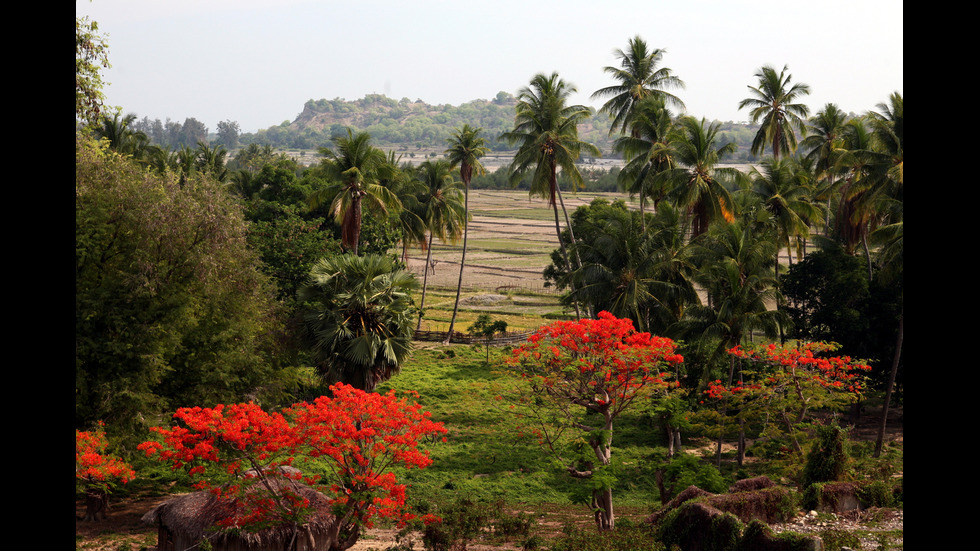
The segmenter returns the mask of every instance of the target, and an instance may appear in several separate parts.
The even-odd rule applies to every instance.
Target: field
[[[479,313],[490,313],[494,318],[506,320],[510,330],[534,329],[543,317],[555,317],[565,314],[553,289],[545,287],[543,271],[550,262],[550,253],[558,247],[553,211],[544,199],[530,198],[525,191],[471,190],[469,201],[471,217],[463,282],[464,295],[457,320],[457,329],[464,330]],[[454,244],[434,242],[428,279],[424,318],[421,329],[431,331],[446,331],[451,318],[462,253],[462,240]],[[578,206],[588,204],[598,196],[609,200],[624,199],[630,204],[636,203],[620,193],[566,193],[563,200],[570,215]],[[417,249],[410,252],[407,267],[423,281],[426,254]]]

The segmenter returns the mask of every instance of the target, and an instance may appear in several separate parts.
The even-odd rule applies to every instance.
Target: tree
[[[469,328],[468,332],[475,336],[483,338],[486,350],[486,360],[489,364],[489,346],[496,334],[506,332],[508,324],[503,320],[492,320],[490,314],[483,313],[479,315],[477,319]]]
[[[770,146],[774,157],[778,158],[783,154],[789,154],[796,150],[797,140],[794,127],[802,134],[806,133],[805,121],[809,111],[806,105],[797,102],[810,92],[809,85],[797,83],[790,86],[792,76],[786,73],[788,66],[784,67],[778,74],[773,67],[765,65],[755,74],[759,83],[757,87],[749,86],[751,97],[742,100],[739,105],[739,109],[750,107],[750,122],[761,125],[753,141],[751,149],[752,154],[759,155],[763,152],[766,146]]]
[[[351,129],[347,128],[346,136],[339,136],[333,140],[337,151],[327,148],[321,148],[320,152],[325,158],[320,168],[330,182],[328,186],[312,195],[310,199],[311,208],[317,208],[321,205],[330,202],[329,210],[341,228],[341,240],[345,249],[357,255],[361,227],[362,201],[366,199],[386,213],[389,208],[400,208],[397,198],[389,190],[378,184],[378,170],[386,161],[384,153],[370,144],[370,135],[362,132],[355,135]]]
[[[418,404],[396,396],[393,390],[385,394],[365,392],[339,383],[330,388],[330,396],[322,396],[311,402],[300,402],[281,412],[267,412],[254,403],[219,405],[212,408],[178,408],[174,426],[152,428],[160,439],[145,442],[138,447],[148,455],[186,471],[203,487],[230,503],[234,513],[216,529],[258,530],[270,526],[292,529],[294,538],[284,549],[297,549],[296,538],[306,538],[307,549],[320,548],[338,551],[352,547],[364,529],[372,528],[375,518],[393,519],[401,526],[415,517],[405,509],[406,486],[399,483],[390,468],[424,468],[432,463],[427,451],[419,450],[421,439],[447,433],[442,424],[431,421]],[[306,520],[314,510],[295,482],[318,485],[329,496],[333,514],[326,541],[316,542]],[[305,474],[294,467],[299,464],[313,474]]]
[[[415,311],[411,293],[419,287],[413,274],[396,267],[391,257],[371,254],[360,256],[349,253],[319,260],[311,271],[309,283],[299,290],[300,301],[309,301],[312,305],[305,316],[307,337],[319,373],[329,383],[342,382],[363,390],[370,391],[396,374],[412,349],[413,323]]]
[[[235,121],[225,120],[217,123],[217,129],[218,143],[227,149],[232,150],[238,148],[240,133],[241,135],[239,124]]]
[[[98,24],[87,17],[76,17],[76,121],[84,123],[97,123],[103,116],[104,102],[105,98],[103,90],[105,84],[102,79],[101,70],[111,67],[108,58],[108,48],[106,37],[98,33]]]
[[[628,47],[626,51],[616,49],[613,54],[620,60],[620,67],[606,66],[603,71],[612,76],[619,84],[599,89],[591,95],[591,99],[609,98],[599,111],[613,117],[609,133],[614,133],[618,129],[624,134],[630,131],[637,106],[644,98],[657,97],[662,103],[684,108],[683,102],[665,89],[683,88],[685,83],[672,74],[670,68],[658,67],[665,50],[659,49],[649,50],[645,41],[641,37],[637,36],[628,40]]]
[[[448,241],[455,242],[464,231],[465,223],[465,198],[461,192],[458,182],[454,181],[448,160],[426,160],[418,167],[417,176],[423,190],[419,198],[423,221],[428,234],[426,262],[424,272],[423,289],[417,328],[421,329],[421,324],[427,284],[427,277],[431,260],[433,238],[437,237],[444,242]]]
[[[778,233],[780,244],[776,253],[785,244],[792,265],[792,244],[794,240],[799,242],[806,239],[809,234],[810,224],[821,217],[821,209],[811,201],[810,185],[798,163],[792,159],[773,158],[762,160],[761,169],[754,167],[749,177],[752,183],[751,191],[761,200],[765,208],[773,217]],[[802,260],[803,252],[798,246],[797,251],[797,258]],[[779,265],[777,260],[776,267],[777,278]]]
[[[135,472],[132,467],[117,456],[107,453],[108,443],[102,424],[94,431],[81,431],[76,428],[76,486],[80,485],[86,495],[86,521],[98,520],[100,514],[105,518],[108,501],[108,494],[120,484],[126,484],[135,478]]]
[[[513,129],[503,134],[502,138],[519,147],[510,166],[511,184],[517,184],[527,173],[531,175],[531,195],[546,197],[554,211],[556,232],[561,250],[570,271],[571,267],[562,237],[557,207],[560,203],[573,246],[575,241],[561,195],[557,177],[559,167],[575,188],[583,186],[583,180],[575,164],[582,151],[600,157],[600,151],[592,144],[579,140],[577,126],[591,115],[590,109],[581,105],[566,105],[567,98],[577,90],[560,78],[556,72],[548,76],[539,73],[532,78],[530,85],[519,92]]]
[[[813,162],[816,177],[820,183],[817,187],[817,196],[826,199],[825,222],[828,229],[832,198],[837,194],[839,188],[837,161],[842,143],[842,136],[848,116],[835,104],[829,103],[808,122],[809,133],[800,143],[800,149],[804,151],[805,158]]]
[[[94,134],[97,138],[104,139],[108,142],[109,148],[121,154],[131,156],[137,159],[141,159],[149,144],[149,139],[146,134],[133,128],[133,124],[136,119],[136,114],[121,115],[116,112],[111,119],[107,116],[100,117],[100,124],[94,126]]]
[[[718,146],[719,125],[715,123],[708,124],[704,119],[698,120],[692,117],[682,117],[678,122],[678,133],[673,142],[677,167],[666,170],[665,177],[670,183],[669,199],[677,206],[687,212],[690,228],[691,239],[695,239],[706,231],[711,223],[719,220],[732,221],[735,215],[734,204],[730,190],[731,182],[738,182],[744,177],[737,169],[716,167],[722,157],[735,151],[734,141]]]
[[[635,331],[630,321],[616,318],[607,312],[600,312],[598,319],[556,322],[542,327],[514,352],[508,363],[519,381],[515,395],[510,400],[523,418],[533,425],[540,444],[548,450],[572,477],[588,482],[591,488],[590,506],[599,530],[614,529],[612,457],[614,421],[638,401],[662,394],[673,384],[667,382],[669,368],[682,362],[683,358],[675,353],[675,343],[669,339]],[[578,445],[584,440],[584,449]]]
[[[639,195],[640,201],[640,213],[644,214],[647,197],[653,197],[655,207],[667,194],[666,174],[675,166],[673,143],[676,134],[672,115],[658,97],[653,96],[644,99],[634,106],[634,113],[631,118],[632,133],[616,140],[614,150],[623,154],[626,163],[619,176],[620,187],[632,196]],[[645,216],[641,216],[641,224],[645,230]]]
[[[278,337],[283,327],[271,284],[261,272],[257,254],[247,246],[247,229],[239,201],[218,181],[196,174],[182,183],[177,175],[153,173],[133,160],[100,148],[95,141],[76,138],[76,237],[75,426],[81,430],[102,419],[111,437],[133,436],[142,430],[141,425],[161,412],[185,404],[236,400],[248,393],[269,400],[279,400],[278,392],[288,392],[291,371],[277,363]]]
[[[463,241],[456,295],[453,312],[445,344],[450,342],[453,334],[455,321],[457,316],[467,252],[468,224],[470,217],[468,206],[468,198],[471,179],[474,174],[479,175],[485,174],[485,170],[480,160],[489,150],[486,146],[486,141],[480,134],[483,128],[474,128],[465,123],[462,128],[456,129],[452,137],[448,139],[449,148],[445,152],[450,164],[451,169],[459,168],[460,176],[464,185],[464,212]],[[497,101],[501,100],[503,92],[497,94]]]

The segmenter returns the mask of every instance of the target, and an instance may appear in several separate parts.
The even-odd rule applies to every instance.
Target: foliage
[[[386,256],[345,254],[321,259],[313,266],[308,283],[300,289],[299,300],[310,303],[305,316],[306,333],[317,368],[327,382],[343,382],[368,391],[396,374],[411,351],[415,310],[412,295],[419,285],[414,275],[397,267],[392,259]]]
[[[513,373],[521,383],[508,401],[522,420],[526,418],[539,442],[555,459],[562,469],[574,478],[584,481],[592,491],[591,504],[599,529],[613,528],[612,487],[615,477],[611,462],[613,422],[638,399],[665,392],[672,385],[666,381],[669,367],[684,361],[675,351],[675,344],[669,339],[635,331],[630,320],[616,318],[607,312],[600,312],[598,319],[585,319],[574,322],[557,322],[543,327],[529,337],[525,344],[515,349],[508,363]]]
[[[493,321],[489,314],[484,313],[479,315],[476,321],[470,325],[468,332],[473,335],[483,338],[487,355],[487,362],[489,362],[489,346],[496,334],[506,332],[507,328],[507,322],[503,320],[499,320]]]
[[[275,359],[276,339],[282,327],[269,281],[258,271],[259,261],[246,242],[246,226],[239,203],[220,184],[207,176],[194,176],[182,182],[176,175],[150,172],[133,160],[99,148],[92,140],[76,140],[76,377],[75,424],[81,430],[102,419],[109,435],[136,434],[160,413],[182,405],[234,400],[249,393],[274,401],[280,398],[289,371],[278,366]]]
[[[770,436],[789,435],[798,453],[803,453],[798,434],[808,426],[809,416],[815,410],[837,410],[857,399],[865,388],[863,373],[871,370],[869,365],[846,356],[825,356],[837,349],[837,345],[824,343],[801,343],[782,346],[770,343],[762,346],[737,346],[728,351],[732,357],[747,362],[748,368],[740,369],[737,380],[726,384],[719,380],[711,381],[704,393],[716,406],[722,415],[750,421],[764,421],[766,428],[763,432]]]
[[[115,488],[119,483],[125,484],[135,478],[135,472],[131,466],[118,457],[107,453],[108,440],[100,425],[99,429],[92,431],[80,431],[76,429],[76,482],[81,484],[86,489],[93,489],[104,492],[108,492]]]
[[[289,480],[315,484],[329,495],[338,523],[335,545],[355,542],[362,529],[371,528],[378,518],[404,524],[415,517],[405,509],[405,488],[389,470],[397,464],[405,468],[424,468],[432,463],[427,453],[419,449],[420,441],[429,435],[446,433],[444,426],[434,422],[418,404],[396,396],[394,391],[383,394],[364,392],[344,384],[331,386],[331,396],[322,396],[312,402],[300,402],[281,412],[267,412],[253,403],[177,409],[174,426],[152,428],[161,438],[142,443],[140,449],[177,469],[183,469],[198,480],[198,486],[234,503],[235,513],[223,521],[221,526],[256,530],[272,525],[300,525],[311,512],[309,501],[303,498]],[[301,464],[310,475],[286,468]],[[286,479],[277,484],[273,479]]]
[[[804,489],[815,483],[839,480],[846,470],[848,455],[846,449],[846,431],[835,423],[817,427],[816,438],[807,455],[801,478],[800,485]]]
[[[105,99],[103,89],[106,84],[102,81],[101,70],[110,67],[108,59],[108,48],[106,37],[98,33],[98,23],[86,17],[76,17],[76,122],[94,123],[102,119]]]
[[[664,491],[660,497],[662,503],[666,503],[684,489],[692,485],[709,492],[716,493],[721,493],[727,490],[729,483],[715,466],[704,461],[698,456],[687,453],[679,453],[670,458],[660,469],[663,477],[662,486]]]
[[[667,551],[668,547],[660,541],[652,527],[643,525],[627,527],[620,527],[613,531],[601,532],[566,526],[563,531],[551,544],[550,551]]]

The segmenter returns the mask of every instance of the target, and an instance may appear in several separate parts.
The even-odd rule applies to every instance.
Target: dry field
[[[487,190],[471,190],[469,200],[471,215],[466,260],[463,276],[463,294],[456,329],[464,332],[479,313],[490,313],[494,318],[507,321],[510,331],[532,329],[541,324],[544,317],[560,315],[564,312],[551,288],[546,288],[542,272],[550,262],[550,254],[558,245],[553,211],[544,199],[529,197],[527,191]],[[409,252],[408,267],[422,281],[427,278],[423,330],[446,331],[452,313],[462,254],[462,239],[455,243],[433,243],[429,275],[422,273],[426,263],[426,253],[417,249]],[[565,193],[563,198],[568,213],[600,196],[612,200],[626,197],[615,193]],[[565,225],[563,216],[560,220],[562,229]]]

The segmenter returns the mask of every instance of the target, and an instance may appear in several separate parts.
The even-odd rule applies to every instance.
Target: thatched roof
[[[294,531],[292,526],[271,527],[257,532],[230,529],[217,532],[218,522],[231,516],[234,511],[234,502],[226,498],[220,499],[208,491],[201,491],[175,497],[157,506],[142,517],[142,522],[165,527],[181,540],[198,542],[206,535],[216,547],[233,541],[249,548],[279,548],[293,538]],[[309,500],[314,511],[306,523],[315,537],[319,548],[323,538],[317,537],[331,530],[335,522],[327,496],[304,484],[281,477],[269,477],[272,484],[280,487],[287,484],[294,485],[297,493]]]

